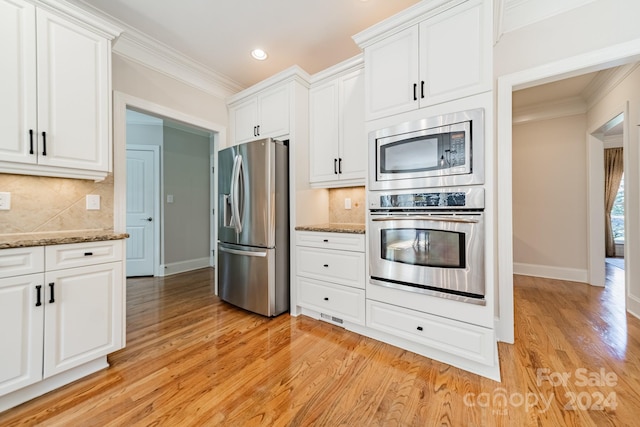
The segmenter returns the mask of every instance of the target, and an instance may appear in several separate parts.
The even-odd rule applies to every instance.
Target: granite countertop
[[[78,231],[50,232],[5,234],[0,235],[0,249],[4,249],[24,247],[57,245],[62,244],[90,242],[125,239],[130,236],[126,233],[116,233],[112,230],[80,230]]]
[[[355,223],[327,223],[323,224],[302,226],[296,226],[295,229],[297,231],[304,231],[327,232],[346,233],[361,234],[365,234],[365,224]]]

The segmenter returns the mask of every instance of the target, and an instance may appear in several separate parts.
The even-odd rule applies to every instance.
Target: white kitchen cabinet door
[[[35,29],[36,21],[34,6],[21,0],[0,0],[0,55],[3,59],[0,63],[0,115],[0,160],[11,162],[30,163],[36,163],[37,159],[34,146],[37,129],[36,116],[37,109],[36,98],[36,46],[35,41],[36,33]],[[30,130],[33,139],[30,138]]]
[[[108,172],[110,164],[110,72],[110,53],[109,42],[104,38],[72,22],[41,9],[37,9],[38,117],[38,163],[43,165]]]
[[[418,26],[416,25],[392,35],[366,48],[365,47],[366,116],[368,120],[384,117],[412,110],[418,107],[417,99],[419,92],[418,82],[419,78],[418,71],[418,47],[419,39]]]
[[[230,108],[230,117],[233,131],[232,140],[236,144],[269,137],[276,138],[289,134],[289,92],[288,85],[265,90],[257,95],[248,98]]]
[[[261,138],[265,138],[269,137],[276,138],[289,134],[290,111],[289,110],[289,89],[288,85],[283,85],[275,88],[266,90],[262,93],[258,95],[258,110],[257,137]]]
[[[360,69],[310,89],[310,183],[320,186],[332,187],[350,185],[364,185],[366,174],[366,143],[364,94],[364,71]]]
[[[252,97],[230,109],[230,114],[232,123],[233,135],[233,141],[236,143],[241,143],[250,141],[256,139],[256,128],[258,120],[258,105],[256,97]]]
[[[122,347],[122,306],[123,290],[121,262],[115,262],[60,270],[45,273],[46,285],[46,294],[44,357],[44,379],[56,374],[106,355]]]
[[[364,103],[365,98],[364,71],[359,70],[342,78],[340,82],[340,139],[340,148],[339,152],[340,164],[340,180],[362,180],[363,185],[366,178],[367,152],[367,137],[365,127],[365,112]]]
[[[472,0],[420,23],[420,83],[424,80],[424,92],[420,97],[420,107],[439,103],[486,91],[491,89],[491,43],[489,39],[491,34],[485,21],[486,6],[482,0]]]
[[[310,183],[338,180],[339,134],[339,86],[336,80],[310,90],[310,157]]]
[[[42,380],[43,328],[44,298],[43,292],[44,275],[40,273],[0,279],[0,341],[2,349],[0,353],[0,396],[4,395]]]

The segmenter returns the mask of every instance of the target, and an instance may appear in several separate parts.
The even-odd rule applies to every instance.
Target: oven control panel
[[[473,188],[460,188],[448,190],[438,189],[441,191],[436,191],[433,189],[424,189],[416,191],[387,192],[369,191],[369,201],[370,209],[390,209],[394,210],[409,209],[484,209],[484,188]]]

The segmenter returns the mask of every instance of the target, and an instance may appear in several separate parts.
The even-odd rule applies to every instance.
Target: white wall
[[[513,126],[513,241],[514,271],[545,276],[550,270],[566,279],[578,280],[570,274],[580,271],[584,282],[587,266],[587,180],[585,135],[586,129],[586,114],[524,123]]]
[[[135,124],[127,123],[126,131],[127,133],[127,144],[145,145],[162,146],[163,142],[163,127],[160,125],[155,125]]]
[[[210,245],[210,215],[209,204],[210,197],[209,138],[180,130],[164,125],[164,146],[163,150],[164,162],[164,223],[164,264],[169,265],[206,258],[208,264]],[[173,195],[173,204],[167,201],[167,195]]]
[[[158,104],[183,113],[227,126],[228,116],[225,100],[183,83],[177,80],[142,65],[131,61],[113,53],[112,57],[113,71],[113,90]]]
[[[502,35],[494,47],[494,74],[500,76],[598,49],[635,39],[640,37],[640,26],[637,21],[640,14],[640,0],[598,0],[584,6]]]
[[[510,266],[504,267],[512,259],[510,235],[511,215],[503,212],[511,209],[511,199],[504,202],[505,194],[511,194],[512,173],[511,168],[511,89],[518,89],[624,63],[640,60],[640,26],[637,19],[640,14],[640,2],[636,0],[597,0],[584,6],[502,35],[494,46],[494,74],[497,79],[497,139],[496,143],[497,163],[497,206],[499,210],[495,225],[498,241],[497,249],[494,254],[500,285],[500,300],[498,308],[498,336],[508,342],[513,341],[513,292]],[[635,163],[635,171],[626,170],[625,185],[629,179],[626,196],[628,221],[633,224],[628,231],[640,236],[640,201],[638,163],[638,134],[635,125],[640,119],[640,109],[634,108],[630,116],[629,149],[624,156]],[[632,295],[627,301],[627,307],[637,315],[640,313],[640,275],[640,259],[640,244],[626,244],[627,276],[634,275],[636,284],[626,281]],[[594,114],[599,114],[600,109],[595,109],[589,116],[589,124]],[[535,8],[536,2],[530,2]]]
[[[625,209],[626,220],[625,225],[625,255],[626,259],[625,266],[627,281],[628,298],[627,303],[629,309],[636,315],[640,315],[640,260],[640,133],[639,129],[640,121],[640,68],[636,68],[634,72],[630,75],[609,94],[590,109],[587,115],[587,131],[592,132],[624,110],[628,102],[629,113],[625,120],[626,137],[624,143],[625,177],[626,204]],[[629,276],[635,280],[628,280]]]

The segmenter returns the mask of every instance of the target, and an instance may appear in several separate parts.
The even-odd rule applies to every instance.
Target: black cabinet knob
[[[330,299],[328,297],[324,297],[324,300],[327,301]]]
[[[418,326],[417,329],[419,331],[423,331],[423,327],[422,326]]]

